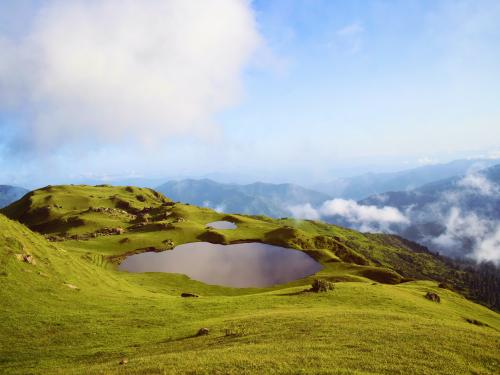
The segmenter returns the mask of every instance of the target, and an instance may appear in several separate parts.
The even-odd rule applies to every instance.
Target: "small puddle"
[[[120,270],[132,272],[160,272],[185,274],[191,278],[208,284],[235,287],[265,287],[285,283],[311,275],[322,269],[322,265],[305,253],[300,251],[261,243],[245,243],[229,245],[222,245],[203,242],[198,242],[180,245],[171,250],[158,253],[154,252],[149,252],[128,256],[119,266]]]
[[[216,221],[206,224],[206,228],[207,227],[215,229],[235,229],[237,228],[236,224],[233,223],[228,221]]]

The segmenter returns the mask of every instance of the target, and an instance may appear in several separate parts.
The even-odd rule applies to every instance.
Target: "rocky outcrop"
[[[440,303],[440,296],[438,294],[431,292],[427,292],[425,296],[426,299],[433,301],[433,302]]]

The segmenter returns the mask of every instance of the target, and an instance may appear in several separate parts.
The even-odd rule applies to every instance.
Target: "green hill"
[[[497,313],[466,299],[460,294],[438,286],[438,281],[445,280],[460,287],[461,277],[441,259],[397,237],[382,235],[368,235],[314,221],[275,220],[264,217],[219,214],[212,210],[173,202],[153,190],[128,187],[52,186],[32,192],[2,211],[7,216],[23,222],[26,226],[0,215],[0,372],[5,373],[267,373],[271,372],[292,373],[497,373],[500,365],[500,318]],[[325,266],[317,275],[270,288],[232,288],[207,285],[177,274],[118,272],[115,265],[124,255],[153,248],[159,250],[200,239],[223,243],[259,241],[303,250]],[[335,282],[335,290],[325,293],[306,292],[315,277]],[[227,231],[206,230],[206,222],[224,219],[236,222],[239,229]],[[424,298],[429,291],[442,297],[440,304]],[[209,328],[209,335],[195,337],[201,327]],[[181,298],[183,292],[197,293],[200,298]],[[119,365],[126,356],[128,364]]]

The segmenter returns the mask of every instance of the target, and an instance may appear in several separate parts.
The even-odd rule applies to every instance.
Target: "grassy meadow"
[[[127,187],[60,186],[34,191],[1,212],[0,224],[0,374],[81,374],[248,373],[431,374],[497,374],[500,369],[500,316],[495,312],[467,299],[462,294],[437,286],[440,280],[451,280],[453,273],[439,258],[424,252],[416,252],[392,236],[372,236],[318,222],[221,214],[211,210],[173,202],[152,190]],[[166,243],[175,245],[202,240],[219,243],[258,241],[305,251],[324,266],[318,274],[286,284],[267,288],[235,288],[207,285],[178,274],[119,272],[116,267],[123,255],[153,249],[157,251],[165,250]],[[335,289],[324,294],[307,291],[314,277],[335,282]],[[206,222],[228,218],[239,226],[237,230],[206,230]],[[427,292],[437,293],[441,298],[440,304],[424,298]],[[197,293],[199,298],[181,298],[183,292]],[[124,229],[118,234],[108,234],[109,227]],[[208,328],[209,335],[197,336],[199,328]]]

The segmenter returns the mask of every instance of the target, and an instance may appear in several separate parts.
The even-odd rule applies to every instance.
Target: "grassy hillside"
[[[452,272],[439,259],[425,252],[417,252],[391,236],[374,237],[317,222],[282,220],[234,215],[229,217],[210,210],[172,202],[148,189],[117,187],[60,186],[36,191],[3,212],[43,232],[45,236],[34,233],[25,226],[0,215],[0,363],[1,373],[235,373],[248,372],[315,373],[324,372],[347,373],[497,373],[500,366],[500,318],[498,314],[428,280],[400,282],[413,277],[427,278]],[[206,285],[177,274],[135,274],[117,271],[115,265],[123,254],[140,251],[146,247],[165,248],[201,238],[226,243],[255,240],[303,249],[326,266],[314,277],[335,280],[335,290],[325,293],[306,292],[313,277],[270,288],[240,289]],[[239,229],[228,231],[205,230],[205,223],[220,219],[229,219],[237,223]],[[441,302],[437,303],[424,298],[427,291],[439,294]],[[203,327],[209,328],[209,335],[196,338],[196,332]],[[200,294],[199,298],[181,298],[182,291]],[[48,203],[51,207],[48,214],[37,216]],[[126,356],[128,363],[119,365]]]

